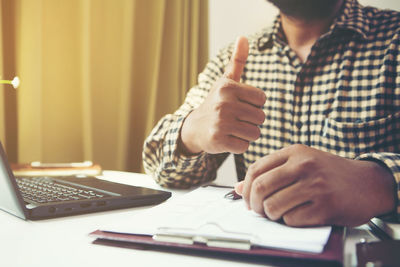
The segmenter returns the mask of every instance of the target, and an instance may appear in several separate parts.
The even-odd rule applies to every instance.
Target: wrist
[[[377,182],[376,187],[381,194],[379,194],[374,198],[377,204],[377,209],[374,214],[374,216],[379,216],[392,213],[395,209],[396,205],[396,184],[395,179],[390,169],[385,166],[382,162],[373,160],[363,160],[363,162],[369,164],[368,172],[372,178]]]
[[[203,150],[197,145],[196,140],[197,140],[196,135],[194,124],[192,121],[193,112],[192,112],[187,115],[187,116],[184,121],[180,132],[178,143],[178,148],[179,150],[182,154],[190,156],[191,155],[195,155],[201,153]]]

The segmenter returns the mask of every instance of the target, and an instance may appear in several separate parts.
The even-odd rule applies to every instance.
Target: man
[[[363,7],[355,0],[269,0],[281,10],[271,30],[266,30],[247,39],[241,36],[234,45],[220,51],[219,55],[209,63],[199,77],[199,84],[189,91],[184,104],[173,114],[166,116],[158,123],[144,144],[144,169],[162,185],[181,187],[195,185],[214,179],[217,168],[226,152],[235,153],[239,169],[247,170],[244,180],[236,186],[236,191],[243,196],[249,208],[273,220],[283,219],[286,224],[294,226],[323,225],[336,225],[355,226],[366,222],[374,216],[398,216],[400,209],[398,205],[400,174],[400,13]]]

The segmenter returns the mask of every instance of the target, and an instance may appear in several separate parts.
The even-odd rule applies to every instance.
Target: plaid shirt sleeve
[[[208,94],[215,81],[224,73],[224,66],[228,63],[232,47],[221,50],[220,55],[216,57],[208,63],[205,69],[198,77],[198,84],[189,90],[184,103],[174,114],[169,114],[165,116],[160,120],[144,143],[143,158],[144,170],[149,174],[162,186],[170,187],[185,188],[203,183],[215,179],[216,175],[216,171],[228,154],[226,153],[212,155],[204,152],[193,156],[186,156],[180,153],[178,147],[178,143],[180,136],[180,130],[187,115],[201,104]]]
[[[355,159],[362,160],[367,160],[378,161],[388,168],[393,174],[395,185],[396,208],[394,216],[389,214],[390,219],[396,218],[400,223],[400,153],[399,149],[400,143],[400,112],[398,111],[392,114],[387,118],[385,127],[377,127],[374,131],[378,133],[377,136],[390,136],[384,139],[390,139],[393,143],[392,147],[396,147],[392,151],[396,153],[382,152],[374,152],[362,154]],[[393,51],[396,51],[391,59],[393,68],[391,73],[387,71],[388,77],[386,79],[393,84],[392,88],[394,88],[392,98],[394,99],[399,98],[400,92],[400,30],[398,30],[395,39],[398,41],[393,43]]]

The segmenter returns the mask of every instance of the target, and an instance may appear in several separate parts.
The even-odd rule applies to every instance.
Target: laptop
[[[170,192],[159,190],[116,183],[107,181],[93,177],[81,177],[76,176],[56,177],[15,177],[11,169],[1,142],[0,143],[0,209],[23,219],[37,220],[79,214],[116,209],[157,204],[167,199],[171,196]]]

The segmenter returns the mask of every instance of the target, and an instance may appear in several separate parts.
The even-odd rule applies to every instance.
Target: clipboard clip
[[[159,234],[155,234],[152,238],[156,241],[172,243],[176,243],[188,245],[192,245],[195,243],[199,243],[204,244],[210,247],[216,247],[233,249],[250,250],[251,248],[251,242],[247,240],[220,239],[218,238],[208,238],[201,236],[191,236],[177,235]]]
[[[217,224],[218,223],[210,222],[200,226],[196,229],[190,228],[166,227],[162,227],[158,228],[158,232],[153,235],[153,239],[157,241],[164,242],[179,243],[181,244],[192,245],[195,243],[199,243],[204,244],[210,247],[217,247],[233,249],[250,250],[252,245],[251,240],[247,233],[240,233],[227,231]],[[215,227],[221,232],[225,233],[225,235],[230,235],[230,237],[225,236],[225,237],[210,234],[206,234],[200,229],[207,226],[211,226]]]

